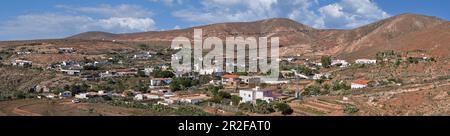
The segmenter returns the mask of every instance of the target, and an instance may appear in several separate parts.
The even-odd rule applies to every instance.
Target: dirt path
[[[22,108],[28,106],[36,105],[37,104],[41,104],[41,102],[37,103],[35,103],[27,104],[16,107],[12,110],[12,113],[16,114],[20,116],[42,116],[42,114],[37,113],[21,109]]]

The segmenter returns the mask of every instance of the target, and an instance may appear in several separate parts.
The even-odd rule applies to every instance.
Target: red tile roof
[[[223,75],[223,78],[239,78],[239,76],[238,75],[228,74],[227,75]]]
[[[360,79],[356,80],[352,82],[356,84],[366,85],[370,82],[369,81]]]

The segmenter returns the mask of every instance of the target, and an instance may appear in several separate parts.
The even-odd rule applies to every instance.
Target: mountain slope
[[[220,23],[184,29],[158,32],[149,32],[122,34],[115,34],[95,32],[85,33],[70,37],[68,39],[99,39],[129,41],[162,41],[169,42],[174,38],[180,36],[188,37],[192,39],[193,35],[194,29],[203,29],[203,38],[215,36],[225,40],[226,37],[242,36],[243,37],[280,37],[280,54],[286,56],[294,56],[298,55],[311,56],[331,55],[336,56],[340,56],[348,58],[369,57],[380,51],[391,49],[396,50],[405,50],[423,47],[433,46],[435,48],[443,48],[448,50],[449,46],[444,39],[450,39],[450,35],[447,28],[448,21],[433,17],[414,14],[403,14],[392,17],[370,24],[349,30],[317,29],[304,25],[289,19],[277,18],[251,22]],[[426,45],[415,45],[419,43],[428,44]],[[445,52],[436,54],[442,56]]]

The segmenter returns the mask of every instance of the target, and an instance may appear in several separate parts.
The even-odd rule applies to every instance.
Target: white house
[[[359,59],[355,60],[355,63],[358,64],[376,64],[377,62],[377,60],[365,59]]]
[[[209,97],[205,95],[197,95],[195,96],[190,96],[181,98],[180,101],[182,103],[193,104],[197,104],[206,100],[210,98]]]
[[[254,102],[259,99],[259,100],[263,100],[269,102],[275,100],[277,98],[273,93],[271,90],[262,90],[258,88],[260,87],[257,87],[251,90],[241,90],[239,91],[239,95],[242,99],[241,98],[241,103],[250,102]]]
[[[67,74],[68,75],[77,76],[75,75],[80,75],[81,71],[79,70],[64,69],[60,69],[60,71]]]
[[[76,94],[75,97],[75,98],[80,99],[89,99],[88,94],[86,93],[78,93],[80,94]]]
[[[60,48],[58,49],[60,53],[70,53],[74,52],[74,48]]]
[[[150,80],[150,88],[154,88],[168,85],[172,82],[172,79],[170,78],[154,78]]]
[[[145,75],[150,76],[151,74],[152,72],[153,74],[154,68],[144,68],[143,73],[144,71]]]
[[[32,65],[32,61],[22,60],[15,60],[10,63],[14,66],[25,67],[31,67]]]
[[[139,94],[135,95],[133,99],[137,101],[141,101],[144,100],[144,95],[142,94]]]
[[[365,80],[358,79],[360,80],[356,80],[351,83],[351,88],[353,89],[357,89],[364,88],[368,86],[369,81]]]
[[[155,99],[159,99],[162,98],[158,95],[154,94],[143,94],[146,99],[155,100]]]
[[[346,67],[350,66],[349,65],[349,64],[346,60],[342,60],[336,59],[338,60],[332,60],[331,66],[340,66],[341,68]]]

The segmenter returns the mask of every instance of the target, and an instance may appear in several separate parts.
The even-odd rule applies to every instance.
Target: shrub
[[[349,104],[345,104],[343,110],[345,113],[352,114],[358,112],[359,110],[355,105]]]
[[[313,86],[307,86],[309,87],[305,88],[304,94],[307,95],[319,95],[320,93],[320,86],[316,85],[311,85]]]
[[[321,59],[322,66],[326,68],[329,68],[332,62],[331,57],[329,56],[322,56]]]
[[[233,105],[239,105],[240,102],[242,98],[236,95],[232,95],[231,98],[231,102],[232,100]]]
[[[280,110],[282,114],[285,115],[289,115],[293,113],[293,110],[292,109],[288,104],[284,103],[277,103],[275,106],[279,112]]]
[[[192,80],[189,78],[174,78],[172,82],[170,84],[170,86],[169,86],[172,91],[175,91],[184,90],[190,87],[192,87]]]

